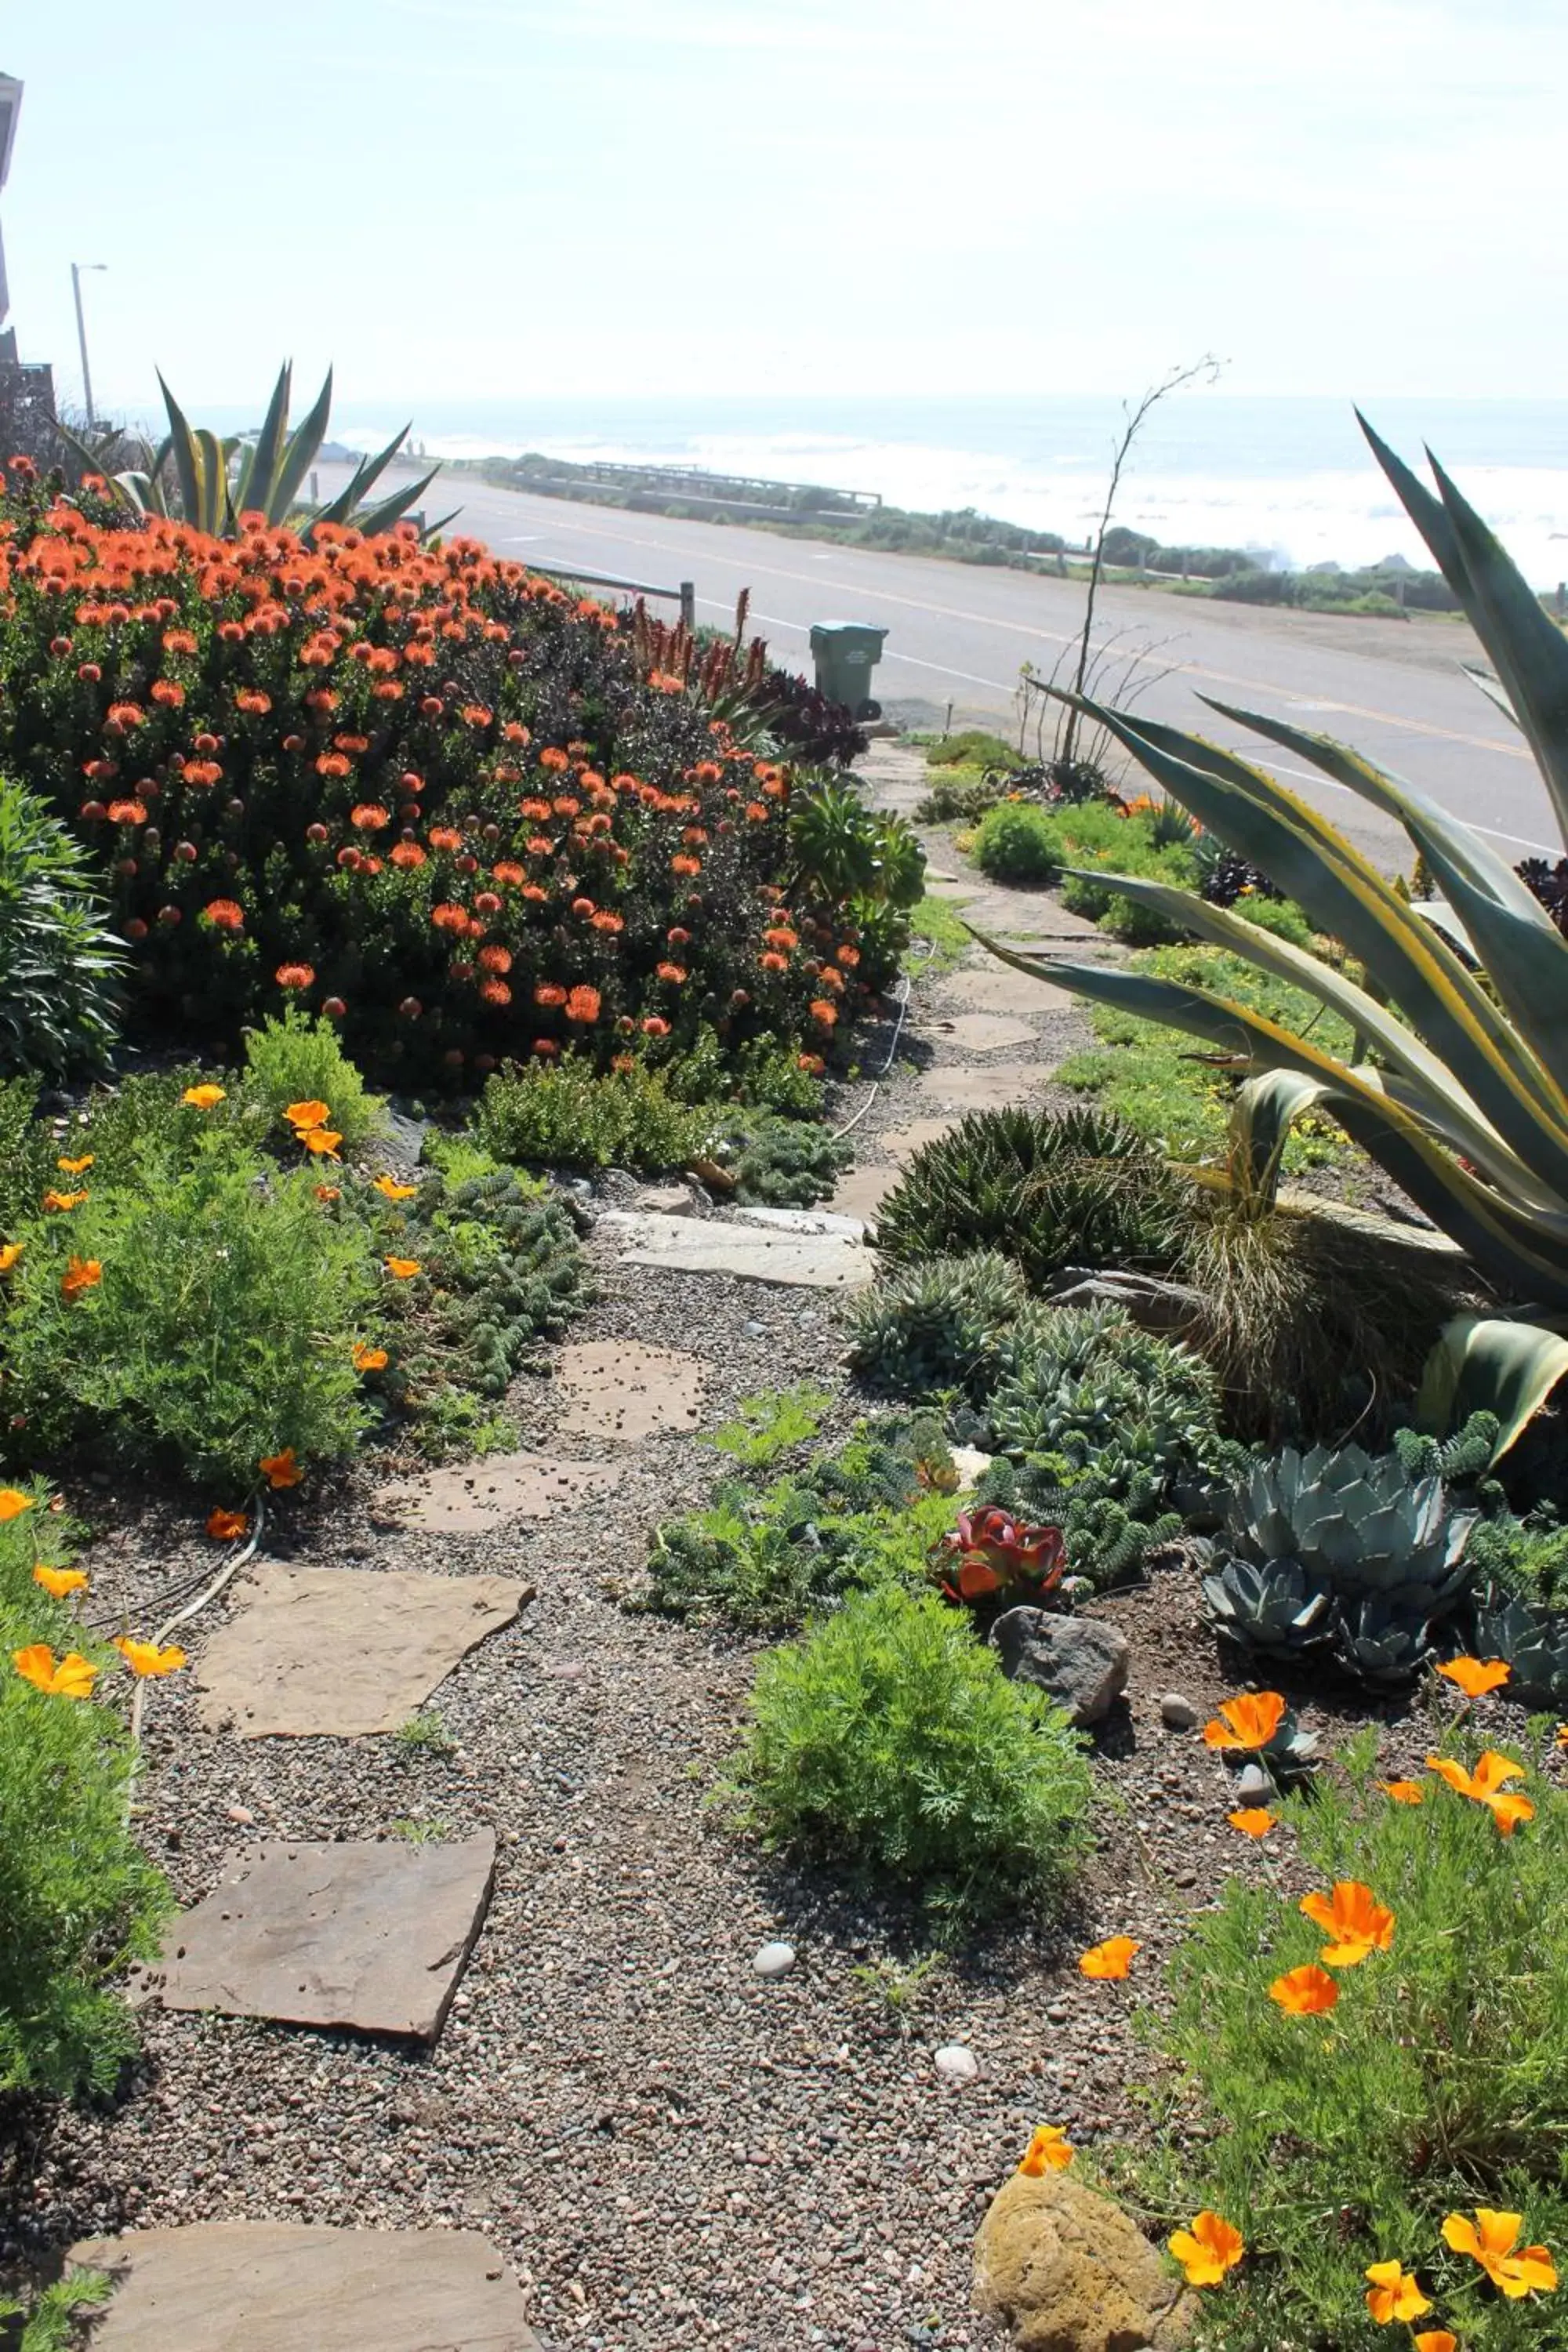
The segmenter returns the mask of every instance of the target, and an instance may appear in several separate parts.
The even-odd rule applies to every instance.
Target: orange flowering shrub
[[[136,528],[90,499],[77,506],[16,481],[0,501],[0,754],[99,855],[133,967],[132,1019],[231,1043],[242,1024],[291,1002],[340,1022],[354,1058],[381,1076],[471,1081],[504,1058],[588,1043],[603,1066],[633,1030],[685,1040],[709,1022],[723,1040],[820,1038],[858,992],[870,917],[804,880],[786,844],[794,784],[788,770],[754,756],[701,698],[648,676],[631,627],[468,540],[425,549],[410,527],[366,541],[353,529],[320,525],[313,548],[253,517],[224,541],[162,519]]]

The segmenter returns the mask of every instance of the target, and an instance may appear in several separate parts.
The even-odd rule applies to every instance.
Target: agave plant
[[[1089,713],[1236,856],[1258,867],[1364,969],[1365,987],[1315,954],[1191,893],[1136,877],[1112,877],[1116,889],[1312,995],[1347,1020],[1358,1042],[1353,1063],[1216,993],[1131,971],[1065,963],[985,945],[1017,967],[1142,1017],[1167,1023],[1226,1049],[1251,1076],[1237,1096],[1230,1182],[1261,1209],[1271,1202],[1290,1123],[1313,1109],[1333,1117],[1497,1285],[1540,1309],[1568,1309],[1568,939],[1496,850],[1433,800],[1330,738],[1217,701],[1210,705],[1353,792],[1402,824],[1443,898],[1423,908],[1381,874],[1324,816],[1260,768],[1194,735],[1089,704]],[[1568,644],[1483,521],[1434,460],[1435,496],[1362,420],[1371,446],[1473,625],[1497,675],[1479,682],[1520,727],[1535,756],[1560,829],[1568,837]],[[1538,1349],[1500,1436],[1505,1446],[1568,1366],[1568,1347]],[[1488,1402],[1483,1378],[1462,1402]]]
[[[1477,1612],[1478,1654],[1506,1662],[1511,1669],[1508,1694],[1531,1706],[1560,1712],[1568,1707],[1568,1612],[1511,1595],[1495,1595]]]
[[[110,492],[135,513],[171,514],[170,476],[180,518],[213,536],[235,537],[241,514],[258,511],[271,524],[294,523],[306,538],[319,522],[350,523],[368,536],[385,531],[413,510],[439,471],[438,465],[408,487],[367,508],[363,503],[407,436],[407,425],[375,456],[363,457],[342,492],[318,509],[300,504],[300,494],[325,438],[331,403],[332,373],[330,368],[318,398],[301,423],[290,433],[291,362],[283,363],[262,425],[254,439],[222,438],[207,428],[194,428],[160,374],[170,431],[157,452],[148,452],[146,465],[110,475]],[[102,455],[63,427],[61,433],[80,459],[97,468]],[[453,519],[449,514],[428,530],[433,533]]]

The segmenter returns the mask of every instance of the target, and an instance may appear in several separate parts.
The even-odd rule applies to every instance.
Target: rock
[[[772,1941],[763,1945],[755,1955],[752,1963],[753,1971],[758,1977],[770,1980],[781,1978],[793,1969],[796,1958],[795,1948],[786,1942]]]
[[[977,2078],[980,2069],[973,2053],[964,2045],[954,2043],[941,2046],[933,2053],[933,2063],[938,2073],[946,2080],[956,2083],[969,2082]]]
[[[616,1483],[616,1472],[611,1465],[568,1460],[521,1451],[451,1464],[382,1487],[374,1495],[373,1508],[379,1520],[425,1531],[445,1533],[488,1532],[515,1519],[539,1520],[560,1509],[574,1507],[601,1487]]]
[[[1234,1793],[1239,1805],[1246,1806],[1271,1802],[1278,1794],[1273,1780],[1266,1769],[1258,1763],[1250,1762],[1242,1768],[1234,1784]]]
[[[695,1213],[697,1205],[689,1190],[685,1184],[673,1183],[646,1188],[638,1196],[637,1206],[639,1210],[663,1215],[689,1217]]]
[[[973,2303],[979,2313],[1000,2320],[1010,2329],[1016,2352],[1172,2352],[1189,2343],[1197,2315],[1196,2296],[1166,2271],[1159,2253],[1117,2204],[1058,2172],[1037,2179],[1016,2173],[993,2200],[974,2242]]]
[[[966,1489],[974,1486],[995,1459],[993,1454],[971,1446],[954,1445],[950,1450],[962,1488]]]
[[[865,1244],[861,1220],[816,1212],[762,1209],[732,1211],[710,1218],[672,1217],[642,1212],[608,1211],[598,1220],[601,1229],[618,1237],[623,1265],[667,1267],[679,1272],[730,1274],[773,1284],[846,1290],[868,1286],[872,1277],[872,1261]]]
[[[666,1431],[689,1431],[697,1424],[707,1390],[708,1367],[694,1356],[626,1339],[572,1342],[561,1350],[556,1374],[564,1407],[562,1426],[565,1433],[596,1437],[627,1444]],[[682,1221],[674,1229],[684,1232],[699,1230],[693,1221]]]
[[[93,2322],[93,2341],[105,2352],[195,2352],[221,2344],[237,2352],[361,2352],[368,2345],[391,2352],[541,2352],[538,2339],[526,2323],[521,2290],[488,2242],[471,2231],[438,2228],[377,2231],[268,2222],[220,2221],[142,2231],[79,2243],[69,2250],[68,2264],[109,2273],[117,2285],[110,2304]]]
[[[994,1624],[990,1636],[1005,1675],[1040,1688],[1067,1710],[1075,1725],[1085,1727],[1100,1721],[1126,1687],[1131,1662],[1130,1643],[1117,1629],[1096,1618],[1059,1616],[1037,1607],[1019,1607],[1005,1612]]]
[[[940,1031],[963,1050],[985,1054],[1037,1042],[1037,1033],[1028,1024],[1008,1014],[981,1011],[971,1011],[939,1018]]]
[[[1195,1729],[1201,1718],[1200,1710],[1184,1696],[1174,1692],[1166,1692],[1160,1700],[1160,1714],[1163,1724],[1168,1728],[1179,1731]]]

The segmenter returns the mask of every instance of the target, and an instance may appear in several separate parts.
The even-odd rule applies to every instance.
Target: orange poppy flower
[[[1063,2169],[1069,2165],[1075,2151],[1061,2127],[1051,2126],[1037,2126],[1017,2169],[1026,2177],[1039,2178],[1050,2171]]]
[[[34,1580],[54,1599],[62,1600],[87,1587],[89,1580],[84,1571],[52,1567],[41,1564],[35,1565],[32,1572]]]
[[[312,1099],[295,1102],[286,1107],[282,1114],[283,1118],[297,1129],[310,1130],[323,1126],[330,1117],[330,1106],[324,1101]]]
[[[1446,2217],[1441,2227],[1445,2241],[1453,2250],[1468,2255],[1480,2265],[1500,2294],[1513,2301],[1531,2294],[1554,2291],[1558,2282],[1553,2262],[1545,2246],[1531,2245],[1514,2252],[1524,2222],[1520,2213],[1477,2208],[1473,2219],[1456,2211]]]
[[[389,1174],[384,1173],[373,1181],[373,1187],[390,1202],[399,1202],[415,1196],[418,1189],[416,1185],[401,1183]]]
[[[1417,1781],[1401,1779],[1376,1784],[1394,1802],[1414,1807],[1424,1801],[1425,1791],[1422,1784]]]
[[[85,1188],[66,1193],[52,1188],[44,1194],[41,1206],[47,1212],[68,1212],[84,1203],[90,1196]]]
[[[131,1672],[139,1679],[159,1678],[183,1669],[186,1664],[186,1653],[175,1643],[162,1648],[156,1643],[121,1636],[114,1638],[111,1645],[119,1651]]]
[[[353,1360],[355,1369],[363,1372],[377,1371],[385,1368],[389,1360],[388,1352],[385,1349],[362,1342],[356,1343],[353,1350]]]
[[[1100,1980],[1121,1979],[1128,1976],[1131,1959],[1142,1947],[1138,1941],[1124,1936],[1117,1936],[1105,1940],[1081,1954],[1079,1964],[1081,1973],[1088,1978]]]
[[[315,1156],[338,1157],[337,1148],[342,1140],[342,1132],[317,1126],[307,1130],[296,1130],[297,1139],[307,1151]]]
[[[1381,2325],[1415,2320],[1432,2309],[1431,2300],[1423,2294],[1414,2274],[1405,2273],[1397,2259],[1368,2264],[1363,2273],[1371,2284],[1363,2300],[1373,2321]]]
[[[8,1522],[35,1507],[34,1498],[18,1489],[11,1486],[0,1486],[0,1525]]]
[[[1483,1661],[1466,1655],[1437,1664],[1436,1672],[1453,1684],[1468,1697],[1473,1699],[1506,1684],[1510,1678],[1511,1667],[1501,1660]]]
[[[341,1188],[329,1184],[321,1184],[313,1187],[313,1197],[319,1202],[328,1205],[342,1199]]]
[[[391,1274],[398,1279],[406,1279],[417,1276],[421,1271],[420,1262],[403,1257],[389,1255],[384,1258],[384,1263]]]
[[[222,1541],[232,1541],[245,1535],[248,1525],[247,1515],[243,1512],[216,1507],[210,1512],[205,1524],[205,1531],[210,1538]]]
[[[7,1273],[13,1269],[24,1253],[25,1244],[18,1243],[10,1243],[0,1246],[0,1274]]]
[[[1203,1739],[1213,1749],[1258,1752],[1267,1748],[1275,1738],[1286,1712],[1286,1701],[1279,1693],[1268,1692],[1245,1695],[1221,1704],[1217,1717],[1204,1727]]]
[[[1495,1751],[1488,1750],[1481,1755],[1473,1774],[1451,1759],[1428,1756],[1427,1768],[1439,1775],[1455,1791],[1488,1807],[1501,1835],[1510,1836],[1517,1824],[1533,1819],[1536,1807],[1530,1799],[1504,1789],[1503,1782],[1523,1775],[1524,1766]]]
[[[182,1096],[183,1103],[205,1111],[212,1108],[226,1098],[226,1088],[215,1084],[204,1083],[186,1089]]]
[[[1392,1943],[1395,1923],[1394,1911],[1378,1903],[1371,1888],[1360,1881],[1337,1881],[1330,1895],[1314,1892],[1301,1898],[1298,1908],[1332,1939],[1320,1956],[1327,1967],[1347,1968],[1362,1964],[1373,1951],[1387,1950]]]
[[[88,1153],[77,1158],[60,1157],[57,1159],[57,1166],[62,1172],[74,1176],[82,1173],[94,1165],[94,1154]]]
[[[1266,1837],[1276,1824],[1276,1817],[1266,1808],[1247,1808],[1229,1812],[1226,1817],[1228,1824],[1247,1836],[1257,1839]]]
[[[1334,1979],[1317,1964],[1307,1964],[1289,1970],[1273,1981],[1269,1988],[1270,1998],[1287,2013],[1294,2015],[1321,2014],[1333,2008],[1339,2000],[1339,1987]]]
[[[75,1298],[82,1293],[99,1285],[101,1279],[101,1265],[100,1261],[73,1255],[68,1258],[67,1271],[60,1280],[61,1294],[68,1299]]]
[[[79,1699],[89,1697],[100,1669],[76,1652],[68,1653],[57,1663],[50,1646],[38,1643],[13,1652],[15,1672],[43,1693]]]
[[[1245,2245],[1240,2232],[1221,2216],[1206,2209],[1195,2216],[1188,2229],[1175,2231],[1167,2242],[1169,2250],[1182,2265],[1188,2285],[1202,2287],[1218,2285],[1244,2255]]]
[[[1458,2352],[1458,2339],[1448,2330],[1441,2328],[1414,2334],[1412,2340],[1414,2352]]]
[[[300,1483],[305,1474],[298,1464],[293,1447],[286,1447],[278,1453],[259,1459],[258,1467],[272,1489],[278,1491],[292,1487]]]

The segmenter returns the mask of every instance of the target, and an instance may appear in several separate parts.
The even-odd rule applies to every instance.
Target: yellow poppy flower
[[[185,1089],[182,1097],[183,1103],[205,1111],[212,1108],[226,1098],[226,1090],[220,1086],[211,1083],[203,1083]]]
[[[1174,2231],[1167,2242],[1169,2249],[1181,2264],[1189,2285],[1203,2287],[1218,2285],[1246,2252],[1241,2232],[1214,2211],[1206,2210],[1195,2216],[1189,2229]]]

